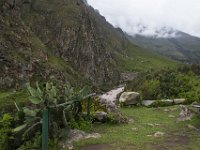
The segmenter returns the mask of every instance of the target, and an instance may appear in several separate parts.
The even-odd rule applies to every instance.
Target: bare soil
[[[109,145],[105,144],[98,144],[94,145],[90,145],[79,149],[82,150],[109,150]]]

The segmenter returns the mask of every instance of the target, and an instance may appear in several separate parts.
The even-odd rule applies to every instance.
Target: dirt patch
[[[189,137],[182,135],[180,136],[176,136],[172,138],[168,139],[165,141],[165,145],[169,146],[167,147],[171,147],[182,146],[190,144],[189,143]]]
[[[90,145],[79,149],[82,150],[109,150],[109,145],[105,144],[98,144],[94,145]]]
[[[179,147],[186,149],[187,149],[187,147],[189,143],[190,140],[188,136],[184,135],[174,135],[167,137],[164,141],[158,144],[159,143],[156,143],[150,144],[150,147],[155,150],[169,150]]]

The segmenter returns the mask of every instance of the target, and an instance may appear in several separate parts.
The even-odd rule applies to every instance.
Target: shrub
[[[171,103],[165,102],[161,100],[159,100],[155,101],[152,105],[149,106],[152,107],[164,107],[173,105],[173,103]]]
[[[76,128],[84,130],[90,130],[91,126],[90,122],[83,121],[81,117],[82,108],[81,104],[82,100],[89,98],[91,94],[89,94],[89,88],[85,87],[81,89],[75,89],[69,86],[58,86],[52,83],[47,83],[41,87],[37,82],[35,88],[31,87],[28,83],[28,90],[30,94],[29,100],[34,104],[32,107],[25,107],[21,109],[16,105],[19,111],[19,119],[24,123],[13,130],[17,133],[22,131],[24,139],[25,141],[26,139],[25,146],[35,143],[36,137],[35,133],[41,131],[41,126],[43,122],[43,112],[48,112],[45,114],[49,114],[49,127],[50,125],[49,131],[51,131],[49,137],[53,139],[62,138],[66,138],[68,133],[69,133],[70,127]],[[26,119],[22,121],[24,116],[25,114]],[[24,114],[24,115],[20,114],[21,110]]]
[[[184,66],[174,70],[168,69],[163,70],[154,72],[146,72],[142,74],[132,82],[128,84],[128,88],[135,91],[139,91],[141,94],[143,99],[156,100],[163,99],[184,98],[188,100],[189,101],[186,102],[191,103],[194,101],[200,102],[200,77],[199,79],[200,74],[198,69],[200,68],[200,65],[193,65],[191,66],[187,65],[189,66]]]
[[[13,141],[14,139],[12,131],[12,128],[14,123],[14,119],[11,115],[7,114],[6,113],[0,121],[0,148],[2,148],[2,150],[10,150],[14,149]]]
[[[141,92],[142,90],[142,98],[144,97],[146,99],[156,99],[158,94],[159,94],[158,91],[159,91],[160,81],[158,80],[146,80],[142,85],[140,89]]]
[[[87,121],[83,119],[78,119],[80,120],[76,121],[74,119],[70,121],[70,127],[73,129],[77,129],[82,130],[88,132],[92,131],[93,127],[93,120],[92,119],[88,120]]]

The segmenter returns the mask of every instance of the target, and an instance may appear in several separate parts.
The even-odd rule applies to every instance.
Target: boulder
[[[165,134],[166,133],[162,132],[159,131],[155,133],[154,136],[155,137],[161,137],[165,135]]]
[[[124,104],[125,105],[133,105],[138,103],[140,99],[140,94],[136,92],[125,92],[123,93],[122,93],[119,99],[119,102]]]
[[[177,104],[184,104],[186,101],[186,99],[182,98],[178,99],[174,99],[174,103]]]
[[[160,101],[162,102],[170,105],[171,103],[171,106],[174,102],[174,100],[170,99],[164,99]]]
[[[193,112],[191,112],[190,108],[189,110],[187,106],[181,105],[180,104],[181,110],[181,111],[179,115],[179,116],[176,121],[179,122],[188,120],[192,120],[191,119],[193,116],[194,115]]]
[[[66,148],[70,150],[73,149],[73,143],[76,142],[77,142],[84,139],[95,138],[101,138],[101,135],[98,133],[93,133],[89,134],[83,131],[75,129],[76,130],[71,130],[68,136],[68,137],[67,141],[62,141],[59,143],[60,147],[61,145],[63,149],[67,149]]]
[[[142,103],[143,106],[150,106],[156,101],[154,100],[143,100]]]
[[[106,122],[108,115],[106,112],[102,111],[97,111],[96,113],[95,111],[94,118],[95,120],[99,122]]]
[[[99,99],[100,105],[104,107],[105,109],[106,107],[106,111],[109,115],[109,117],[108,118],[108,114],[106,120],[108,119],[109,122],[109,119],[118,123],[127,123],[128,121],[127,117],[124,116],[121,112],[118,105],[116,105],[120,102],[118,101],[120,94],[124,91],[124,87],[119,87],[119,88],[112,90],[100,96],[99,95]],[[102,116],[106,117],[105,116],[105,112],[103,113],[97,113],[96,116],[96,118],[100,118],[95,120],[102,120]],[[104,119],[103,120],[104,122]]]
[[[114,89],[104,94],[99,97],[101,100],[105,100],[106,101],[115,103],[115,104],[119,102],[117,101],[119,96],[122,94],[120,93],[123,93],[125,88],[124,87],[120,87],[115,89]]]

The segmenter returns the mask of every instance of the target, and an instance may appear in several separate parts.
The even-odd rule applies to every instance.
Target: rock
[[[151,127],[155,127],[155,125],[151,123],[146,124]]]
[[[155,126],[161,126],[161,124],[155,123]]]
[[[174,103],[174,100],[168,99],[164,99],[160,101],[164,103],[166,104],[171,105]]]
[[[190,105],[199,105],[199,103],[195,101]]]
[[[72,150],[74,147],[72,143],[67,143],[65,147],[64,145],[63,148],[63,150],[66,146],[68,148],[68,150]]]
[[[101,135],[98,133],[94,133],[92,134],[88,134],[86,137],[85,135],[85,139],[94,138],[101,138]]]
[[[138,131],[138,129],[136,128],[131,128],[132,131]]]
[[[14,79],[8,76],[4,77],[0,77],[0,88],[4,89],[5,88],[9,88],[13,87],[15,83]]]
[[[143,100],[142,103],[142,105],[147,106],[151,106],[155,101],[156,100]]]
[[[169,118],[175,118],[175,116],[173,115],[168,115]]]
[[[179,116],[176,121],[178,122],[182,121],[191,120],[192,116],[193,118],[193,113],[185,106],[183,105],[179,106],[181,107],[181,111],[179,115]]]
[[[190,125],[187,125],[187,126],[189,129],[198,130],[197,128],[192,125],[188,124]]]
[[[122,87],[118,87],[120,88],[114,89],[104,94],[99,97],[100,99],[115,103],[116,105],[118,98],[123,91],[124,93],[124,89],[126,88]]]
[[[178,99],[174,99],[174,103],[177,104],[184,104],[186,101],[186,99],[182,98]]]
[[[118,101],[117,100],[120,94],[124,91],[124,87],[120,87],[120,88],[115,89],[108,92],[100,96],[99,95],[99,99],[100,105],[106,108],[106,111],[109,115],[110,118],[111,116],[113,121],[113,118],[116,122],[121,123],[128,123],[128,118],[123,115],[120,110],[118,104],[117,106]],[[110,119],[109,117],[108,119]]]
[[[96,113],[95,111],[94,118],[95,120],[101,122],[106,122],[108,115],[106,112],[102,111],[97,111]]]
[[[125,105],[133,105],[138,103],[140,98],[140,94],[136,92],[126,92],[122,93],[122,94],[119,99],[119,102],[124,104]]]
[[[161,137],[165,135],[165,134],[166,133],[162,132],[159,131],[155,133],[154,136],[155,137]]]
[[[72,130],[70,131],[68,140],[64,143],[60,143],[64,150],[66,148],[70,150],[73,149],[73,142],[78,141],[85,139],[92,138],[99,138],[102,136],[98,133],[94,133],[90,134],[83,132],[85,131],[78,130],[74,129],[76,130]]]
[[[129,119],[128,122],[130,124],[134,123],[134,120],[133,119]]]
[[[170,112],[170,110],[166,108],[165,110],[164,108],[164,112]]]
[[[171,108],[170,111],[176,111],[178,109],[176,108]]]
[[[127,82],[128,81],[132,81],[138,76],[138,72],[123,72],[125,73],[121,73],[120,76],[121,80]]]

